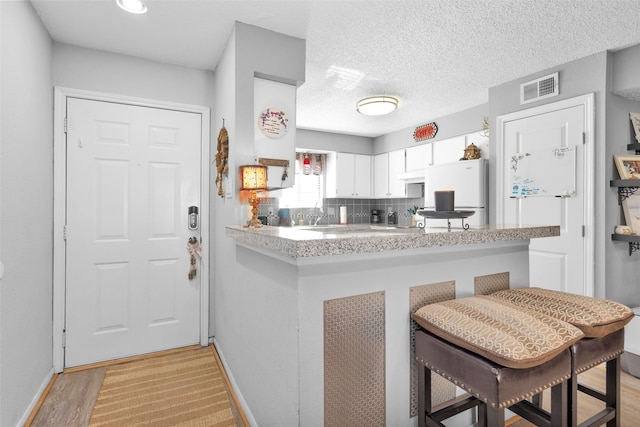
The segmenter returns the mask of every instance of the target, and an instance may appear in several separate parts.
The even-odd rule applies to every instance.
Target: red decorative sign
[[[425,140],[433,138],[437,134],[438,128],[436,122],[432,122],[425,125],[420,126],[415,129],[413,136],[416,142]]]

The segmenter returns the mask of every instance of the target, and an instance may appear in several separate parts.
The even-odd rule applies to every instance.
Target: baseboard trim
[[[25,411],[25,412],[18,424],[25,427],[29,427],[43,403],[46,397],[50,391],[57,378],[58,374],[56,374],[53,367],[45,377],[32,401]]]
[[[217,364],[231,397],[238,412],[244,427],[249,427],[249,423],[244,412],[243,408],[240,404],[234,389],[231,384],[225,368],[220,359],[220,357],[214,344],[212,342],[209,346],[212,350]]]
[[[236,402],[237,406],[241,409],[245,416],[249,426],[253,427],[257,427],[258,425],[249,408],[229,368],[224,357],[224,355],[219,346],[215,337],[210,339],[210,341],[215,347],[215,352],[220,360],[224,368],[224,372],[231,384],[231,389],[235,391],[236,398],[237,398]]]

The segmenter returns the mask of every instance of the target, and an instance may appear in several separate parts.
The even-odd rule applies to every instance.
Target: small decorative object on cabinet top
[[[464,154],[463,158],[460,159],[462,160],[471,160],[480,159],[481,157],[481,153],[480,149],[474,144],[472,143],[464,149]]]

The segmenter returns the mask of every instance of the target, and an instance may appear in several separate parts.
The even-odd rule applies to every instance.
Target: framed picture
[[[636,155],[619,156],[615,155],[614,158],[615,164],[621,179],[640,179],[640,156]]]
[[[634,235],[640,235],[640,195],[635,195],[635,194],[628,197],[622,201],[622,205],[626,223],[627,226],[631,227],[632,231]]]
[[[630,112],[629,115],[635,135],[637,141],[640,142],[640,113],[636,112]]]

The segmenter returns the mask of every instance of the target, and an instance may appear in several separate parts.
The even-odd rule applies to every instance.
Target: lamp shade
[[[362,99],[357,102],[357,111],[362,114],[365,115],[375,116],[387,114],[392,112],[398,107],[398,99],[390,96],[374,96]]]
[[[263,190],[267,188],[267,167],[262,165],[249,165],[240,167],[241,183],[241,190]]]

